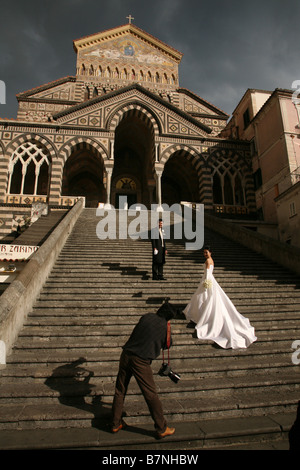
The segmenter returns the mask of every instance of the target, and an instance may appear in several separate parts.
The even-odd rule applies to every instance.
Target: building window
[[[254,174],[254,184],[255,190],[258,190],[262,185],[262,175],[260,167]]]
[[[88,85],[85,89],[84,94],[84,101],[89,100],[90,96],[90,91]]]
[[[213,202],[216,204],[223,204],[222,185],[220,176],[218,173],[215,173],[214,177],[213,175]]]
[[[235,204],[237,205],[241,205],[241,206],[245,205],[244,192],[242,183],[241,178],[239,174],[235,175],[234,186]]]
[[[50,159],[47,149],[42,145],[34,141],[30,141],[21,145],[14,153],[9,165],[8,194],[14,194],[47,195],[49,179]]]
[[[249,109],[248,109],[244,112],[243,116],[244,124],[244,129],[246,129],[250,123],[250,116]]]
[[[294,217],[292,216],[296,215],[297,211],[296,213],[296,207],[295,202],[291,202],[289,206],[290,210],[290,217]]]
[[[245,186],[243,178],[235,165],[229,166],[229,163],[225,161],[218,161],[218,168],[216,168],[213,174],[213,203],[218,204],[240,206],[245,206],[246,201],[245,194],[244,186]]]

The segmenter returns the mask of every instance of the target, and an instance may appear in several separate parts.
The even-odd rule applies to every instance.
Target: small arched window
[[[235,203],[237,205],[241,205],[241,206],[245,205],[245,203],[244,192],[242,183],[241,178],[239,174],[238,173],[235,177],[234,185]]]
[[[84,96],[84,100],[89,100],[90,96],[90,91],[88,85],[85,89]]]
[[[216,172],[213,177],[213,202],[216,204],[222,204],[223,202],[222,188],[222,184],[221,179],[219,173]]]
[[[50,167],[50,158],[48,150],[40,143],[33,141],[29,141],[21,145],[14,153],[9,165],[9,170],[8,193],[13,194],[47,195],[48,190]]]

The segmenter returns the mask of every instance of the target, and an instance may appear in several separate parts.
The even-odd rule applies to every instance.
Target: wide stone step
[[[291,412],[295,410],[299,399],[299,391],[294,391],[283,395],[274,391],[267,394],[263,391],[255,394],[240,390],[234,392],[229,396],[223,396],[202,398],[196,398],[189,400],[184,397],[178,397],[162,396],[161,400],[166,418],[172,422],[193,421],[204,419],[213,414],[215,418],[227,417],[262,416],[270,412],[274,413]],[[111,408],[111,402],[102,402],[101,397],[96,398],[91,404],[84,401],[75,402],[71,400],[61,404],[3,404],[0,410],[1,418],[0,429],[18,429],[21,425],[24,430],[38,427],[42,429],[48,428],[89,427],[92,420],[99,421],[99,425],[104,419],[108,420]],[[148,409],[144,401],[139,399],[133,400],[129,394],[126,404],[126,414],[125,418],[128,424],[141,424],[151,422]]]
[[[174,371],[181,374],[180,386],[187,380],[200,381],[201,383],[209,378],[216,378],[222,382],[234,377],[248,378],[252,381],[252,376],[262,376],[270,381],[276,381],[283,380],[288,375],[299,384],[297,367],[292,363],[290,354],[286,354],[262,355],[258,364],[249,365],[249,357],[239,357],[238,359],[224,358],[220,361],[209,361],[204,357],[199,358],[191,357],[186,363],[184,359],[177,359],[172,356],[172,367]],[[37,384],[43,382],[52,376],[59,377],[65,380],[69,380],[74,377],[75,373],[74,369],[80,358],[72,359],[68,361],[66,357],[58,354],[55,362],[47,362],[47,357],[45,362],[37,363],[18,363],[12,364],[1,373],[1,383],[22,383]],[[80,362],[85,360],[83,369],[93,372],[93,380],[99,380],[103,383],[110,382],[110,384],[115,384],[119,361],[119,353],[112,353],[109,360],[105,362],[100,360],[94,362],[83,358]],[[163,359],[157,359],[153,364],[153,369],[156,380],[163,380],[157,374]],[[168,387],[173,383],[167,381]]]
[[[188,302],[192,295],[185,289],[177,289],[175,295],[172,289],[167,284],[165,289],[161,289],[157,292],[150,291],[134,290],[129,287],[118,290],[114,290],[113,295],[113,301],[108,296],[109,292],[100,288],[91,288],[87,290],[86,288],[79,289],[76,292],[76,297],[82,300],[102,300],[104,306],[106,301],[113,302],[117,302],[125,296],[130,294],[130,298],[124,302],[135,304],[136,302],[140,303],[149,299],[149,295],[154,295],[155,293],[162,294],[166,292],[166,288],[169,288],[169,295],[172,295],[173,301],[183,301]],[[230,297],[234,303],[238,300],[245,301],[245,293],[250,294],[247,298],[247,303],[261,303],[272,300],[276,301],[278,303],[300,303],[300,294],[291,296],[291,292],[280,292],[276,291],[268,292],[263,291],[258,293],[256,289],[250,290],[242,290],[244,291],[229,289]],[[44,291],[39,295],[39,300],[44,300],[48,301],[50,299],[54,301],[57,299],[61,301],[69,301],[70,299],[74,300],[74,291],[70,288],[68,289],[63,289],[58,293],[56,289]]]
[[[270,379],[262,375],[250,374],[244,377],[231,377],[221,381],[217,378],[207,378],[204,380],[192,378],[184,378],[176,384],[168,378],[157,376],[156,383],[159,394],[161,398],[184,398],[191,400],[195,398],[204,398],[224,396],[232,396],[235,392],[240,390],[255,394],[263,392],[269,393],[299,390],[300,386],[295,374],[285,374],[276,379]],[[96,396],[101,397],[102,402],[112,403],[115,383],[109,379],[105,379],[92,376],[86,384],[83,380],[84,376],[58,377],[54,372],[54,375],[46,379],[44,383],[4,383],[1,392],[0,405],[14,403],[19,399],[19,403],[49,403],[53,402],[58,403],[60,398],[64,398],[85,397],[86,400],[90,400]],[[128,390],[128,400],[139,400],[141,397],[140,390],[134,379]]]
[[[230,358],[233,366],[236,361],[241,360],[255,361],[254,365],[249,365],[250,368],[259,367],[260,362],[268,358],[279,358],[283,364],[288,365],[292,364],[292,356],[293,350],[291,349],[292,341],[284,338],[280,341],[277,336],[273,342],[269,340],[259,343],[254,343],[249,349],[241,349],[237,351],[223,350],[212,347],[209,343],[205,344],[185,343],[172,347],[171,358],[172,366],[175,360],[180,360],[180,371],[190,370],[191,364],[193,364],[193,369],[205,360],[209,360],[214,366],[218,368],[218,361],[222,361],[228,365],[226,361]],[[104,368],[107,363],[109,368],[112,362],[118,362],[124,340],[121,344],[115,344],[111,341],[106,343],[100,346],[96,345],[87,349],[83,344],[81,348],[75,344],[68,346],[60,345],[62,346],[52,348],[47,344],[42,348],[33,348],[29,349],[16,347],[13,357],[8,358],[8,364],[20,365],[35,364],[48,364],[49,367],[56,363],[65,364],[72,363],[83,357],[88,364],[100,363]],[[162,355],[158,362],[161,363]]]
[[[43,288],[43,292],[49,292],[56,288],[58,293],[70,288],[70,281],[72,284],[72,289],[82,288],[86,289],[93,288],[98,288],[111,293],[111,279],[96,278],[90,279],[88,277],[76,276],[59,277],[50,276],[47,280],[45,287]],[[255,286],[246,279],[237,278],[228,280],[227,278],[220,279],[218,276],[218,281],[224,290],[230,289],[235,290],[241,289],[245,292],[261,292],[272,292],[275,287],[278,292],[288,292],[299,296],[300,291],[291,283],[287,283],[283,285],[276,285],[275,283],[261,280],[255,281]],[[134,289],[137,285],[143,291],[151,291],[156,290],[160,291],[164,289],[164,283],[154,282],[150,282],[142,279],[138,282],[134,283],[128,279],[117,279],[115,276],[115,290],[119,291],[124,288],[129,288]],[[185,290],[193,293],[199,285],[200,279],[193,279],[187,275],[183,278],[174,278],[171,283],[176,291]]]
[[[109,315],[96,315],[92,317],[74,319],[74,317],[35,316],[31,316],[27,321],[27,327],[21,331],[19,337],[31,336],[31,328],[34,328],[33,334],[41,337],[49,335],[48,337],[58,335],[64,336],[64,331],[68,334],[68,329],[73,330],[73,335],[76,336],[78,330],[82,333],[83,328],[86,332],[87,337],[92,329],[92,335],[97,335],[99,330],[107,328],[111,328],[111,320]],[[273,314],[265,314],[264,316],[251,314],[251,323],[255,328],[256,332],[283,329],[283,330],[297,328],[299,327],[300,319],[300,312],[295,311],[294,314],[289,314],[283,319],[278,314],[276,319]],[[114,319],[119,328],[127,328],[126,331],[132,330],[138,320],[136,316],[125,317],[121,316],[115,316]],[[187,327],[187,322],[182,319],[182,324],[178,324],[179,332],[185,332]],[[175,329],[173,325],[172,331]]]
[[[143,425],[142,433],[140,427],[128,426],[127,430],[112,437],[108,427],[103,425],[86,428],[68,428],[36,430],[0,430],[0,440],[3,444],[3,448],[8,450],[39,449],[97,449],[119,451],[124,449],[133,450],[136,456],[136,450],[157,452],[155,459],[151,460],[151,464],[159,464],[166,453],[162,456],[158,453],[165,450],[172,451],[193,450],[197,449],[244,450],[289,450],[287,432],[294,421],[294,413],[277,415],[275,420],[269,416],[241,418],[222,418],[218,420],[201,420],[201,424],[197,422],[188,422],[176,423],[176,432],[166,440],[157,440],[155,434],[152,423]],[[186,460],[181,461],[177,453],[175,457],[177,464],[194,464],[200,460],[199,455],[183,456]],[[173,465],[174,463],[174,455],[167,455]],[[154,458],[150,453],[150,459]]]
[[[59,308],[74,308],[74,315],[75,313],[75,308],[81,314],[80,309],[88,309],[92,308],[107,309],[112,309],[116,308],[120,310],[120,300],[118,301],[115,296],[113,300],[106,298],[101,299],[97,294],[95,296],[91,295],[85,300],[81,298],[76,299],[76,296],[68,298],[59,297],[53,300],[52,296],[40,298],[36,303],[36,308],[43,308],[46,304],[48,308],[52,309]],[[245,306],[244,299],[237,296],[231,298],[240,313],[246,312],[252,309],[263,308],[267,311],[279,311],[282,307],[282,312],[286,310],[299,310],[300,299],[290,299],[286,300],[274,297],[271,302],[269,298],[255,298],[247,300],[247,305]],[[125,315],[126,313],[125,308],[130,310],[134,308],[138,310],[151,305],[152,308],[157,310],[164,298],[164,296],[160,299],[153,298],[143,299],[138,297],[134,297],[130,300],[121,299],[122,308]],[[174,296],[170,299],[173,303],[187,305],[189,298],[182,296]],[[165,296],[169,297],[167,294]]]
[[[55,310],[52,306],[46,305],[46,302],[42,303],[31,312],[32,317],[41,315],[45,316],[53,316],[68,317],[73,314],[74,318],[78,318],[103,316],[112,317],[123,315],[125,317],[136,316],[136,319],[145,313],[156,311],[163,300],[163,297],[162,300],[158,302],[152,302],[148,304],[138,306],[121,306],[111,305],[107,307],[91,305],[82,305],[78,308],[71,305],[56,302]],[[295,304],[287,305],[274,305],[265,305],[262,315],[277,315],[296,314],[299,312],[299,308]],[[240,313],[251,318],[251,316],[258,313],[259,309],[257,306],[242,304],[238,309]],[[183,308],[186,306],[187,302],[179,306]]]

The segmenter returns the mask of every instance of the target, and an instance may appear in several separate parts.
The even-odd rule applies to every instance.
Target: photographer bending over
[[[174,434],[176,428],[169,428],[164,417],[161,403],[156,390],[151,367],[151,361],[159,356],[161,349],[166,349],[167,339],[167,323],[173,318],[175,313],[171,305],[166,302],[159,309],[156,314],[150,313],[143,315],[135,327],[129,339],[123,347],[123,351],[121,355],[112,409],[112,432],[115,433],[127,426],[122,419],[123,404],[131,377],[134,376],[142,392],[149,409],[152,418],[154,422],[158,438],[162,438]]]

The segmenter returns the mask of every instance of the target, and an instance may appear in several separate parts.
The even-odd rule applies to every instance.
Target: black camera
[[[168,376],[173,382],[177,383],[180,379],[180,375],[172,371],[171,367],[167,364],[162,364],[162,365],[158,373],[161,376]]]

